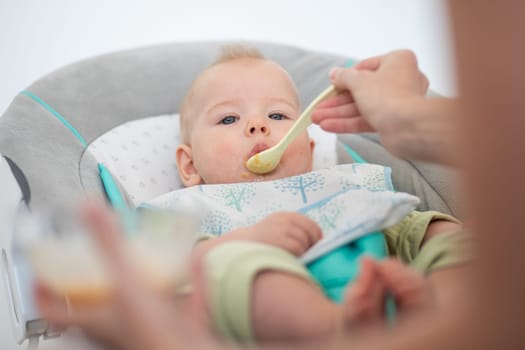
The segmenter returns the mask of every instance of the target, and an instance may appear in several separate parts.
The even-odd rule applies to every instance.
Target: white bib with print
[[[174,191],[160,196],[146,203],[143,207],[167,209],[186,215],[191,215],[198,221],[201,232],[216,235],[220,235],[229,231],[256,223],[270,214],[279,211],[296,211],[309,217],[319,224],[323,232],[323,238],[300,258],[303,262],[307,263],[335,248],[368,233],[378,231],[397,223],[417,206],[419,199],[412,195],[393,191],[390,176],[390,168],[372,164],[345,164],[296,176],[270,181],[212,185],[201,185]]]

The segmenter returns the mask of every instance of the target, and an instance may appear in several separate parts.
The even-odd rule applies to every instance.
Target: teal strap
[[[347,145],[348,144],[343,143],[343,147],[345,150],[351,157],[356,163],[361,163],[366,164],[367,162],[355,151]]]
[[[99,171],[99,175],[103,184],[104,189],[111,204],[118,212],[123,213],[130,212],[124,200],[121,192],[108,169],[101,163],[98,164]],[[82,145],[87,148],[88,144],[78,131],[59,113],[44,101],[30,91],[25,90],[20,93],[26,95],[49,112],[61,122],[65,126],[66,126]],[[130,215],[124,214],[125,226],[131,225],[126,222],[132,222],[126,218]]]
[[[98,164],[100,178],[101,178],[106,194],[110,202],[115,210],[119,215],[122,221],[124,232],[129,235],[133,233],[136,227],[135,222],[135,217],[130,209],[126,204],[123,197],[121,192],[108,169],[101,163]]]
[[[353,66],[355,63],[356,62],[352,59],[348,59],[343,66],[343,67],[347,68]]]
[[[124,221],[126,232],[130,232],[134,226],[131,224],[132,220],[128,218],[131,214],[130,210],[124,201],[123,196],[113,177],[109,171],[102,163],[98,163],[99,172],[99,176],[101,180],[107,197],[112,206],[116,211],[120,213]]]
[[[111,174],[107,168],[101,163],[99,163],[98,166],[100,177],[103,183],[104,188],[107,195],[114,208],[119,211],[123,210],[127,207],[124,200],[122,195]]]
[[[87,143],[77,130],[59,113],[45,102],[37,96],[29,91],[25,90],[21,92],[21,93],[29,97],[40,105],[48,111],[54,116],[73,133],[73,134],[81,143],[86,149]]]

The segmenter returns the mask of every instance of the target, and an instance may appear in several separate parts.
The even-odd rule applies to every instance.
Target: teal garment
[[[342,303],[345,291],[348,283],[356,279],[359,273],[360,261],[363,256],[368,256],[377,259],[382,259],[388,256],[387,246],[382,232],[374,232],[353,241],[348,244],[334,250],[308,264],[307,268],[314,278],[320,285],[328,298],[337,303]]]
[[[389,256],[386,241],[382,232],[374,232],[359,238],[324,255],[313,261],[306,266],[313,278],[320,286],[328,298],[338,304],[342,303],[344,298],[344,294],[348,285],[357,278],[360,268],[360,261],[362,257],[367,256],[377,259],[383,259]],[[392,296],[387,296],[385,303],[385,307],[386,317],[388,321],[392,321],[395,314],[395,304]],[[358,164],[367,162],[356,152],[346,145],[344,145],[346,150]]]

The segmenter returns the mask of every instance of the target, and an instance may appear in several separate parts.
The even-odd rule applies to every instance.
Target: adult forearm
[[[523,331],[523,320],[525,285],[523,270],[525,263],[523,225],[525,184],[523,177],[525,168],[523,159],[525,120],[525,99],[523,95],[525,50],[523,39],[525,35],[525,3],[521,0],[501,0],[497,1],[478,1],[474,4],[467,1],[449,1],[456,38],[460,94],[464,111],[461,117],[460,131],[463,136],[461,161],[464,171],[467,211],[470,215],[476,238],[475,244],[477,259],[476,283],[473,296],[479,298],[479,308],[483,310],[483,316],[477,318],[484,338],[485,348],[523,349],[525,345],[525,335]]]

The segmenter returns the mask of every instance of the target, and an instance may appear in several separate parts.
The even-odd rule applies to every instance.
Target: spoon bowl
[[[282,156],[288,145],[312,123],[311,115],[316,106],[325,99],[336,94],[337,92],[334,86],[330,85],[306,108],[291,128],[281,140],[281,141],[272,147],[249,158],[246,163],[246,167],[253,173],[258,174],[265,174],[274,170],[279,163]]]

